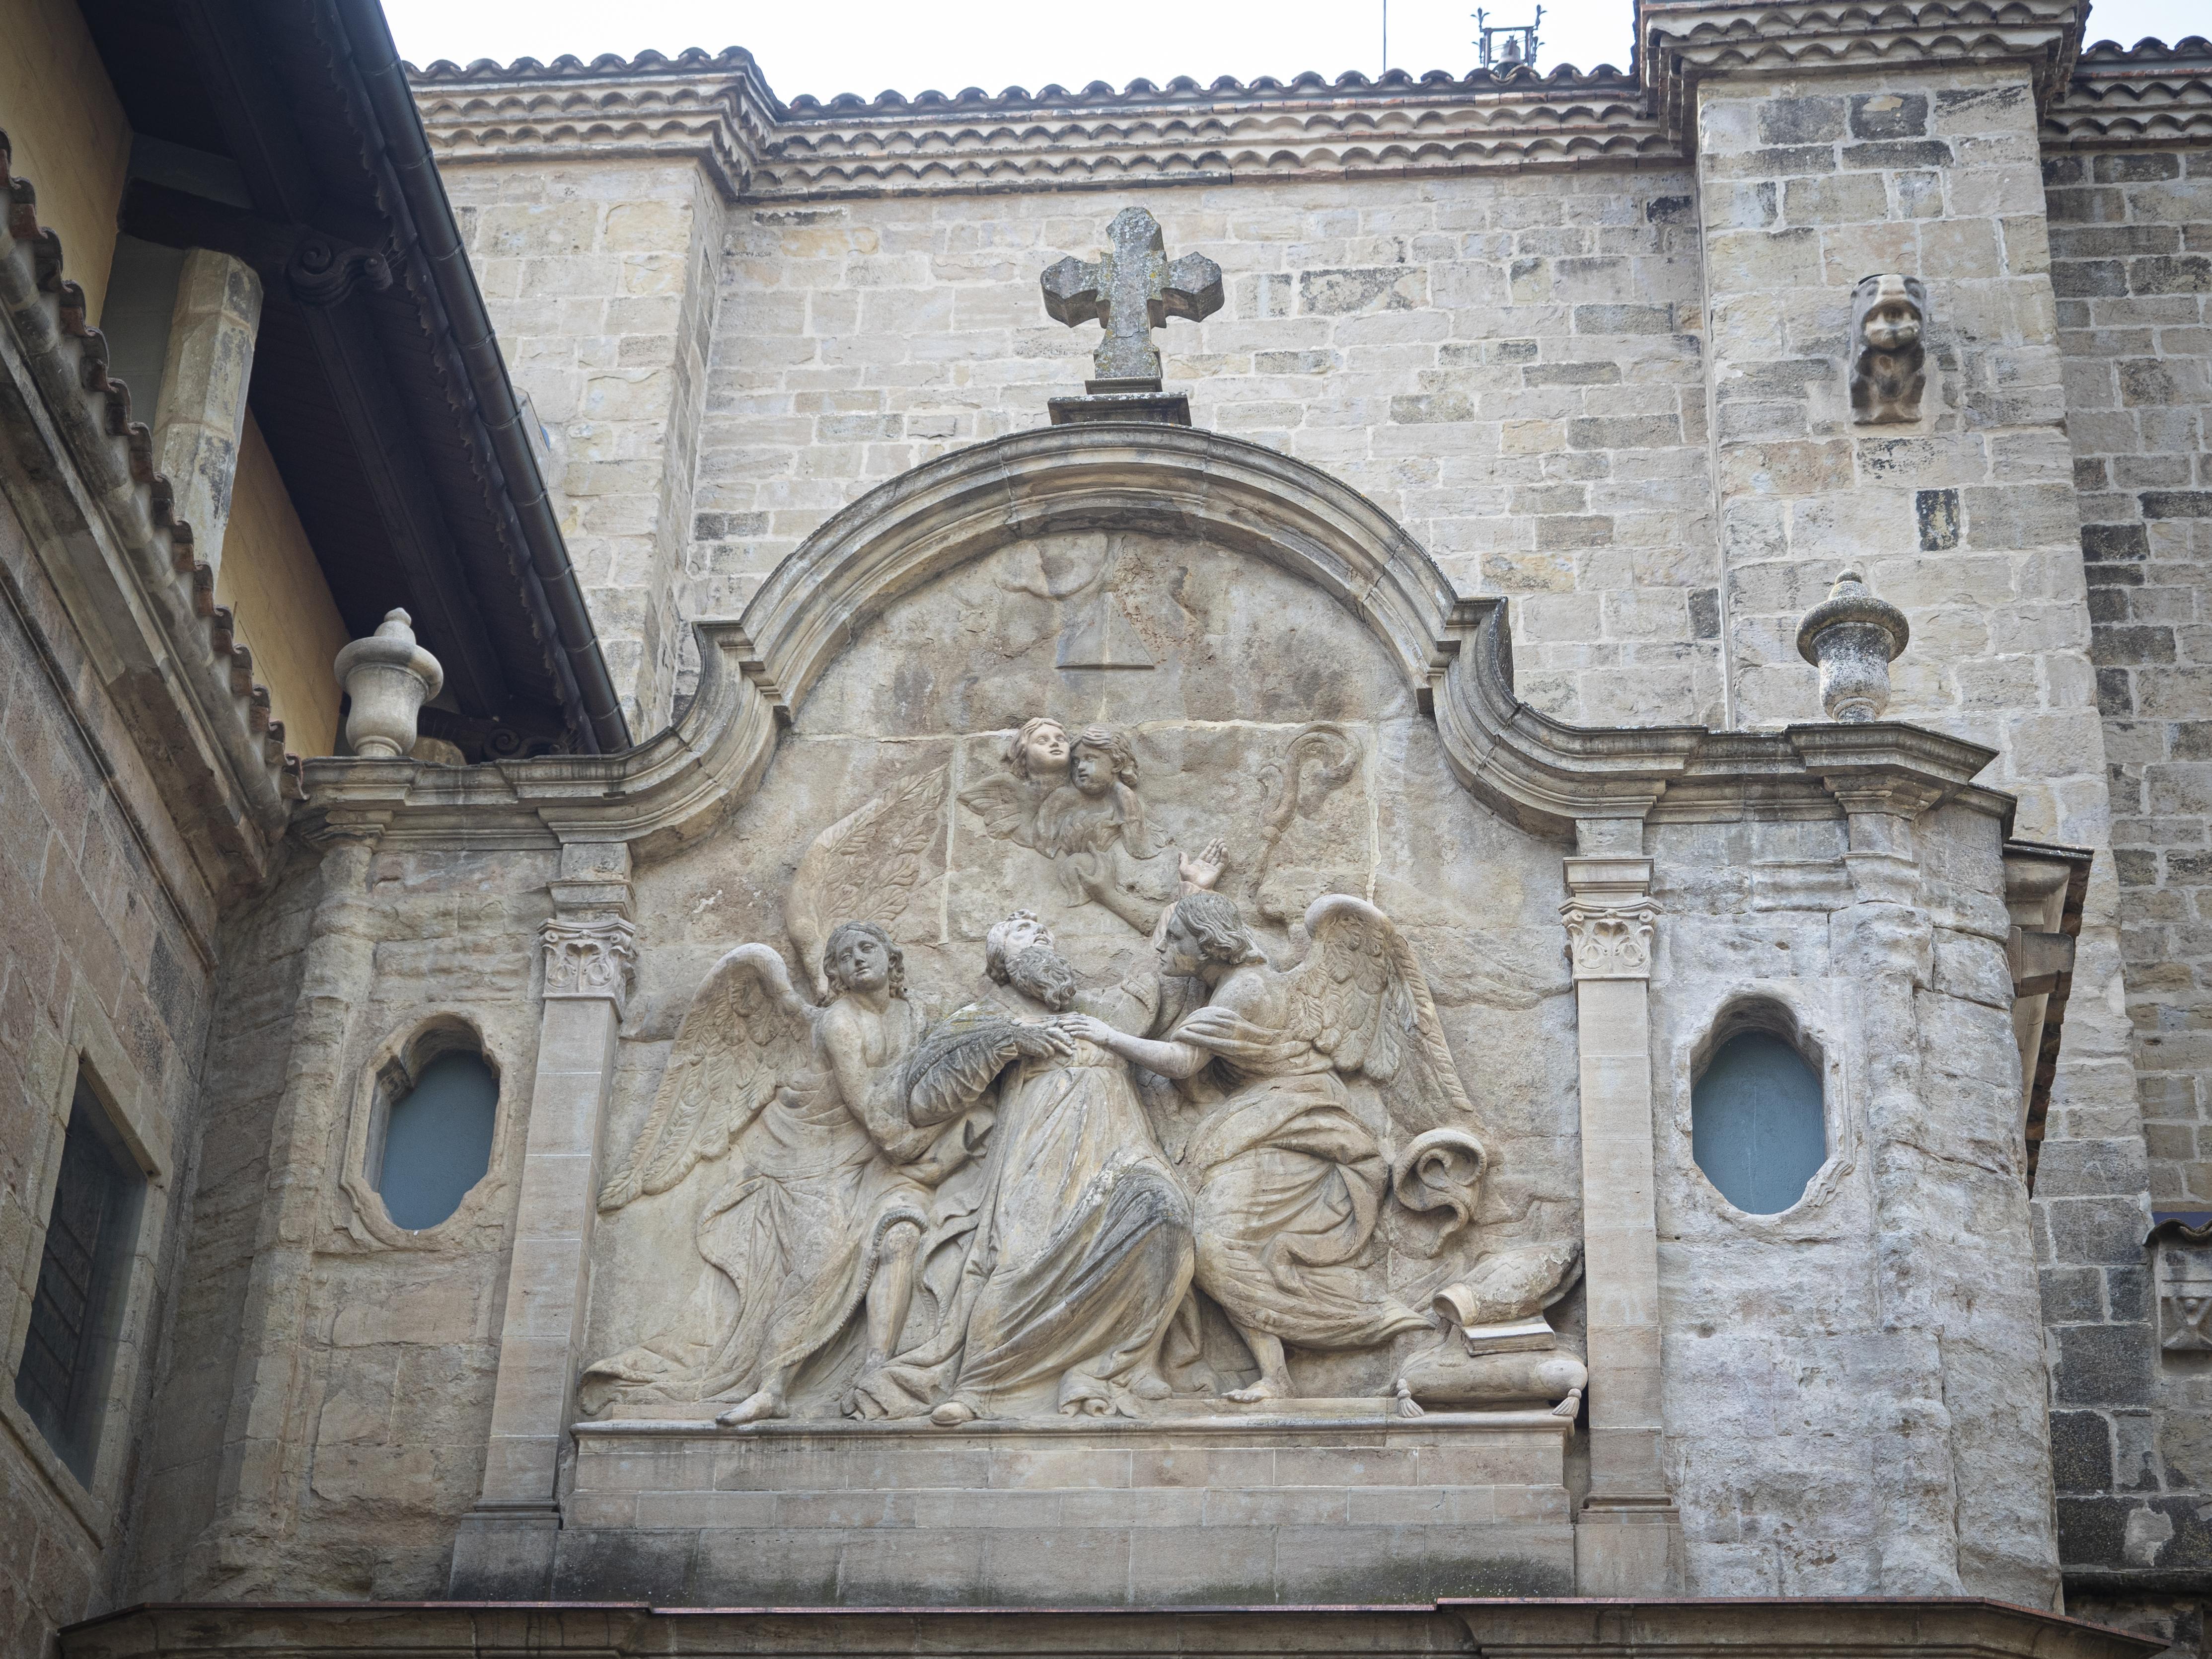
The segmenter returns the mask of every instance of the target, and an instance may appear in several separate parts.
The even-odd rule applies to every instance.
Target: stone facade
[[[5,1190],[34,1193],[64,1031],[97,1014],[149,1079],[176,1206],[131,1401],[145,1434],[74,1543],[49,1476],[11,1640],[134,1600],[1088,1607],[1069,1642],[1209,1648],[1222,1637],[1145,1607],[1366,1602],[1341,1643],[1391,1651],[1704,1641],[2153,1651],[2056,1620],[2070,1610],[2202,1650],[2212,1268],[2199,1013],[2212,653],[2196,612],[2206,511],[2212,48],[2092,49],[2063,0],[1856,13],[1644,0],[1638,80],[1610,70],[780,102],[744,53],[423,70],[414,89],[514,377],[544,426],[562,526],[636,747],[459,768],[399,755],[310,761],[301,804],[169,933],[106,806],[157,784],[63,757],[121,717],[97,700],[48,737],[73,658],[21,648],[6,708],[48,851],[9,958],[38,1111]],[[1702,1080],[1743,1036],[1794,1054],[1818,1106],[1799,1196],[1771,1213],[1730,1203],[1700,1159]],[[1053,319],[1039,276],[1136,208],[1198,275],[1154,329],[1164,384],[1089,380],[1096,334]],[[386,1200],[391,1114],[435,1056],[460,1049],[495,1079],[484,1172],[442,1221],[403,1226]],[[133,1614],[70,1633],[72,1659],[276,1640],[337,1652],[508,1638],[496,1612],[368,1614]],[[720,1623],[564,1613],[530,1639],[607,1648],[1054,1644],[1040,1624]],[[1825,710],[1798,626],[1848,568],[1894,610],[1887,708]],[[1240,1634],[1255,1654],[1322,1640],[1274,1613]],[[1680,1597],[1775,1598],[1754,1632]],[[1560,1598],[1553,1609],[1451,1612],[1464,1596]]]

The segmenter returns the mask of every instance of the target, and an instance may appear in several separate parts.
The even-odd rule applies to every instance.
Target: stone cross
[[[1150,334],[1173,316],[1199,321],[1220,308],[1224,297],[1221,270],[1212,259],[1189,253],[1170,263],[1165,255],[1160,227],[1148,210],[1133,205],[1119,212],[1109,226],[1109,249],[1096,262],[1066,258],[1047,269],[1041,277],[1047,310],[1053,318],[1071,327],[1095,319],[1103,325],[1104,336],[1093,357],[1098,381],[1146,383],[1158,389],[1162,362]]]

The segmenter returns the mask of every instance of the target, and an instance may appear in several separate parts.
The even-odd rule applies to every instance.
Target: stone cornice
[[[1135,182],[1223,183],[1256,179],[1452,173],[1492,167],[1680,160],[1678,149],[1648,116],[1639,82],[1616,70],[1443,74],[1271,80],[1089,87],[900,97],[777,100],[748,54],[734,50],[623,60],[439,64],[413,73],[416,100],[441,166],[484,160],[694,159],[732,199],[774,200],[866,195],[1121,187]]]
[[[2075,149],[2212,143],[2212,40],[2191,35],[2171,45],[2147,38],[2130,49],[2106,40],[2081,53],[2065,94],[2047,110],[2041,129],[2045,149]]]
[[[1875,774],[1929,802],[1961,796],[2008,821],[2009,799],[1971,786],[1991,750],[1900,724],[1799,727],[1778,733],[1713,733],[1698,726],[1584,729],[1551,720],[1515,697],[1502,602],[1462,599],[1419,544],[1370,500],[1316,469],[1262,446],[1202,430],[1153,424],[1099,424],[1030,430],[950,453],[878,487],[825,523],[770,575],[737,623],[701,623],[702,674],[697,697],[673,728],[622,756],[547,757],[452,769],[401,759],[311,761],[304,830],[311,837],[375,830],[386,844],[525,848],[580,841],[628,842],[643,858],[702,833],[753,789],[768,766],[781,723],[862,628],[895,599],[997,548],[1045,534],[1107,526],[1201,539],[1267,560],[1324,590],[1362,621],[1438,728],[1449,763],[1469,790],[1531,833],[1565,836],[1583,819],[1726,819],[1752,811],[1833,817],[1838,785],[1857,787]]]
[[[1911,65],[2008,62],[2026,65],[2033,79],[2039,105],[2048,107],[2067,83],[2087,7],[2081,0],[1832,0],[1731,3],[1726,0],[1642,0],[1638,8],[1638,48],[1655,109],[1668,131],[1684,135],[1695,127],[1688,104],[1697,82],[1715,75],[1869,70]]]

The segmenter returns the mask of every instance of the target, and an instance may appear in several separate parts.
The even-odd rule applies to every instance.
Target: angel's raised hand
[[[1179,877],[1184,883],[1195,889],[1212,890],[1226,866],[1228,852],[1224,840],[1216,838],[1208,843],[1194,859],[1188,854],[1179,855]]]

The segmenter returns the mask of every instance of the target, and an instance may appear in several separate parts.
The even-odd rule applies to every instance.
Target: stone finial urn
[[[407,755],[416,741],[418,712],[425,701],[437,695],[442,685],[442,667],[434,657],[417,643],[404,609],[391,610],[374,635],[349,643],[337,654],[334,672],[351,702],[344,733],[356,757],[397,757]]]
[[[1856,570],[1846,570],[1835,581],[1827,599],[1806,613],[1796,638],[1801,655],[1819,667],[1822,705],[1831,719],[1840,723],[1864,723],[1880,719],[1890,696],[1889,664],[1904,651],[1910,637],[1907,618],[1899,608],[1875,596]]]

